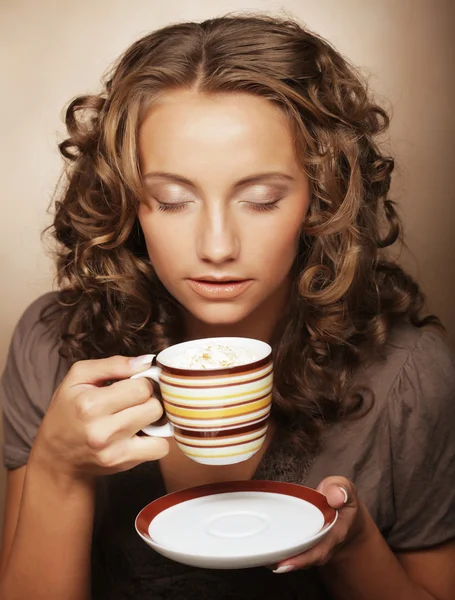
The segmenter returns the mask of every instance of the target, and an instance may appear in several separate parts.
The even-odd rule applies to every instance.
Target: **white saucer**
[[[201,486],[172,493],[156,500],[145,507],[136,518],[136,530],[145,542],[161,554],[178,562],[198,567],[224,569],[244,568],[271,565],[309,549],[327,534],[337,520],[337,511],[328,505],[325,496],[310,488],[294,484],[266,481],[238,481]]]

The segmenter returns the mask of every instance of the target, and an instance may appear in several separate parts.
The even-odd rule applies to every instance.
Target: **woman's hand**
[[[146,461],[157,460],[167,454],[169,447],[165,439],[135,435],[141,428],[160,418],[163,411],[161,404],[153,395],[153,386],[147,378],[128,379],[129,377],[150,367],[152,357],[148,355],[134,358],[116,356],[105,359],[80,361],[74,364],[56,391],[40,427],[30,457],[29,465],[38,464],[55,473],[90,479],[97,475],[104,475],[126,470]],[[102,384],[110,379],[117,382],[107,386]]]
[[[338,510],[338,519],[334,526],[320,542],[308,550],[301,554],[281,562],[273,572],[278,573],[286,573],[292,570],[308,568],[314,566],[322,566],[329,562],[332,558],[352,545],[361,542],[365,534],[366,514],[367,509],[364,504],[359,501],[354,485],[347,479],[343,477],[328,477],[319,484],[317,490],[325,495],[330,506]]]

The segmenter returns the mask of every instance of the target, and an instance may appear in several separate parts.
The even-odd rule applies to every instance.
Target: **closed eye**
[[[172,203],[168,203],[158,202],[157,200],[158,206],[158,210],[161,211],[178,211],[183,209],[191,202]]]
[[[261,203],[259,202],[252,202],[250,201],[245,203],[249,206],[248,207],[255,211],[261,212],[265,212],[273,210],[279,208],[278,203],[282,198],[278,198],[270,202]]]

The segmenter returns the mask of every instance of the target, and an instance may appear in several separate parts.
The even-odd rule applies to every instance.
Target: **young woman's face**
[[[139,131],[140,164],[146,191],[146,202],[140,205],[138,215],[145,237],[149,256],[157,275],[164,285],[186,310],[189,317],[207,325],[226,326],[254,319],[276,318],[285,306],[290,284],[290,271],[295,257],[300,227],[307,211],[310,198],[308,179],[298,164],[288,123],[282,112],[265,99],[245,94],[227,94],[210,96],[188,91],[171,92],[148,114]]]

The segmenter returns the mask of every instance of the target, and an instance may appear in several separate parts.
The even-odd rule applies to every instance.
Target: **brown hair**
[[[388,195],[394,160],[380,153],[376,140],[390,123],[386,112],[372,101],[362,78],[328,43],[293,21],[259,16],[230,16],[197,23],[174,24],[145,36],[130,47],[107,78],[100,94],[75,98],[65,113],[69,136],[59,147],[67,162],[67,184],[57,203],[53,231],[59,244],[57,261],[60,290],[62,353],[72,360],[120,354],[133,355],[158,351],[179,340],[182,334],[180,313],[174,301],[154,275],[136,213],[143,192],[136,140],[140,121],[160,95],[171,89],[194,89],[202,93],[243,92],[266,98],[284,110],[294,131],[299,158],[312,184],[312,198],[294,267],[295,281],[291,304],[274,338],[276,373],[274,411],[280,426],[297,430],[298,439],[308,448],[317,447],[321,426],[354,412],[361,404],[362,392],[354,387],[352,375],[361,362],[379,355],[394,324],[404,319],[419,327],[436,318],[419,319],[424,299],[417,285],[399,266],[385,259],[383,250],[399,239],[400,225],[394,205]]]

